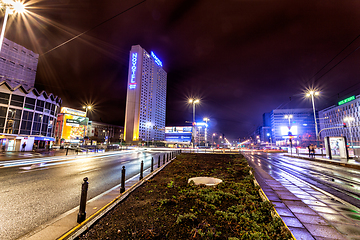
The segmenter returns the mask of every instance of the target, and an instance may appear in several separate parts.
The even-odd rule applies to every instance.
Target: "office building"
[[[15,87],[21,84],[23,88],[27,90],[34,87],[39,55],[24,47],[5,38],[4,39],[0,54],[0,81],[7,81],[11,87]]]
[[[124,135],[123,136],[124,128],[125,127],[105,123],[101,122],[91,121],[89,121],[88,126],[88,132],[87,137],[88,135],[89,139],[93,145],[97,143],[103,143],[107,144],[112,143],[122,143]]]
[[[26,90],[21,84],[14,88],[6,81],[1,81],[0,84],[0,141],[1,149],[5,151],[19,151],[21,150],[30,151],[34,149],[38,149],[51,148],[51,147],[55,140],[54,135],[54,127],[56,123],[56,117],[59,111],[62,100],[52,94],[48,94],[43,91],[39,93],[36,89]],[[25,142],[25,149],[21,149]]]
[[[359,146],[360,136],[359,126],[360,120],[360,95],[355,96],[351,96],[341,101],[339,101],[337,105],[334,105],[319,111],[320,120],[320,124],[321,138],[328,137],[337,137],[344,136],[347,138],[347,142],[355,146]]]
[[[131,49],[130,53],[128,79],[127,92],[124,135],[125,137],[125,141],[163,141],[165,138],[165,121],[166,99],[167,74],[162,67],[162,63],[156,55],[152,51],[150,54],[139,45],[134,45]]]
[[[316,141],[315,123],[314,116],[312,108],[300,108],[296,109],[275,109],[270,112],[263,115],[263,126],[259,127],[252,137],[256,143],[264,143],[266,142],[278,145],[286,145],[289,138],[293,138],[293,143],[299,145],[303,144],[304,145],[308,144],[312,141]],[[316,115],[318,119],[318,114],[316,110]]]

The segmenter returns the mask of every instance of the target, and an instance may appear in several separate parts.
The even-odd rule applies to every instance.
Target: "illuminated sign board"
[[[338,101],[338,105],[341,105],[349,102],[356,99],[356,97],[355,96],[351,96],[351,97],[345,99],[339,102]]]
[[[285,126],[281,126],[280,129],[282,137],[283,136],[294,136],[298,135],[298,133],[297,126],[291,126],[289,130],[289,127]]]
[[[78,110],[65,107],[62,107],[61,109],[61,113],[64,113],[74,115],[76,116],[85,117],[86,112],[84,111],[82,111]]]
[[[163,66],[162,63],[156,55],[152,52],[151,51],[151,55],[154,59],[157,65],[161,66],[162,67]]]
[[[131,59],[131,74],[129,87],[130,89],[134,89],[136,88],[135,75],[137,67],[136,68],[137,60],[137,55],[138,55],[137,53],[133,53]]]

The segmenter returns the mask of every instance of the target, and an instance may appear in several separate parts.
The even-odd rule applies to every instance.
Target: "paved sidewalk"
[[[360,209],[350,205],[321,190],[311,186],[296,178],[287,174],[278,174],[274,178],[261,169],[256,167],[256,164],[250,160],[248,162],[254,169],[256,179],[267,197],[275,206],[277,212],[289,228],[296,239],[310,240],[314,239],[318,240],[333,239],[352,239],[350,240],[360,239]]]

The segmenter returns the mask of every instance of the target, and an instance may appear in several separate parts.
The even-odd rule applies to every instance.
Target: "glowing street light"
[[[208,127],[207,122],[211,120],[210,119],[206,117],[204,119],[203,117],[203,122],[204,120],[206,124],[205,131],[205,140],[206,146],[208,146],[207,139],[207,129]]]
[[[83,109],[85,109],[85,115],[86,127],[86,131],[84,128],[84,138],[85,138],[88,127],[88,122],[86,118],[87,118],[87,114],[88,108],[90,110],[93,108],[90,106],[83,106]]]
[[[291,123],[290,122],[292,117],[293,119],[293,115],[285,115],[284,118],[289,120],[289,129],[291,127]]]
[[[193,117],[192,136],[193,148],[195,144],[194,141],[196,136],[195,129],[196,131],[195,124],[195,105],[201,102],[200,101],[199,99],[189,99],[189,103],[191,103],[193,108]]]
[[[0,52],[2,47],[5,31],[7,22],[9,14],[15,13],[16,14],[21,14],[25,13],[26,9],[25,10],[25,5],[23,2],[17,1],[6,0],[2,0],[0,3],[0,7],[3,8],[5,8],[5,15],[4,17],[2,29],[0,37]]]
[[[346,122],[347,122],[349,126],[350,142],[350,149],[352,145],[352,148],[353,148],[352,134],[351,129],[351,125],[350,123],[356,119],[353,117],[346,117],[343,119],[345,123]]]
[[[83,106],[83,109],[85,109],[85,117],[87,117],[87,111],[92,109],[92,106]]]
[[[317,126],[316,113],[315,108],[314,97],[319,95],[319,92],[312,90],[310,91],[305,95],[308,97],[312,96],[311,97],[313,110],[315,125],[315,127],[316,139],[319,140],[318,130]]]

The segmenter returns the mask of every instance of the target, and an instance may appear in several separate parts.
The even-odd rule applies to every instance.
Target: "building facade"
[[[313,110],[312,108],[299,108],[297,109],[275,109],[270,112],[271,129],[270,130],[271,141],[279,145],[285,144],[289,137],[293,138],[297,144],[307,144],[311,141],[316,141],[315,122]],[[318,113],[316,110],[316,116],[318,119]],[[318,126],[320,121],[317,121]],[[265,140],[267,138],[264,136]],[[270,132],[266,132],[266,134]]]
[[[336,105],[334,105],[322,110],[319,112],[320,120],[321,136],[322,138],[327,137],[344,136],[347,138],[347,142],[355,146],[359,146],[360,138],[360,132],[359,128],[360,120],[360,95],[352,96],[341,101]]]
[[[7,81],[2,81],[0,84],[0,143],[2,151],[18,151],[23,150],[28,151],[36,149],[50,148],[54,141],[54,127],[56,123],[56,117],[59,111],[62,100],[52,94],[48,94],[44,91],[40,93],[34,88],[27,90],[21,85],[19,85],[13,89]]]
[[[165,138],[165,122],[166,100],[167,74],[162,67],[162,63],[153,52],[149,53],[138,45],[136,45],[131,48],[130,54],[127,92],[124,135],[125,137],[125,141],[163,141]]]
[[[88,132],[87,136],[88,136],[90,141],[94,142],[95,141],[98,143],[103,143],[107,144],[112,143],[122,143],[124,136],[124,127],[105,123],[92,121],[89,121],[88,128]]]
[[[27,90],[34,87],[39,55],[24,47],[5,38],[4,39],[0,54],[0,81],[7,81],[11,87],[15,87],[20,84]]]
[[[86,116],[86,112],[79,110],[66,107],[62,107],[60,112],[57,117],[57,121],[55,130],[56,144],[61,145],[78,144],[83,141],[86,136],[88,125],[88,119]]]

